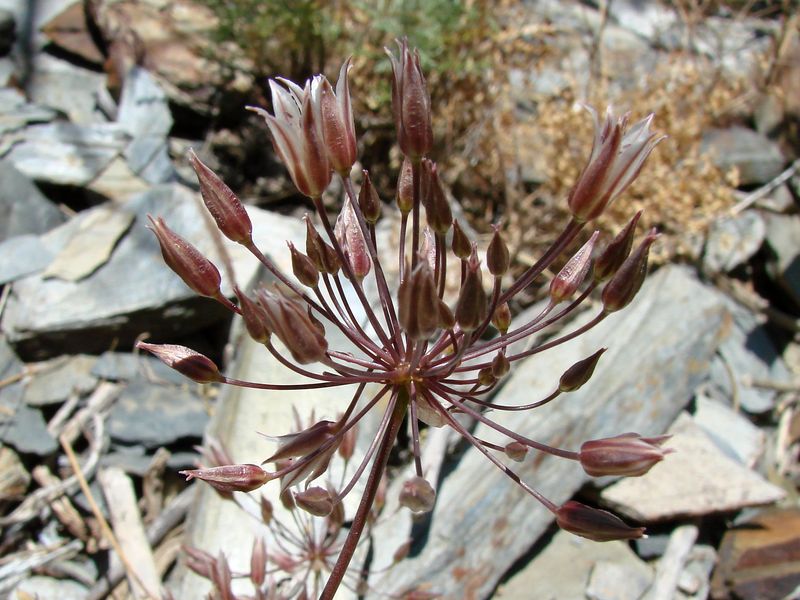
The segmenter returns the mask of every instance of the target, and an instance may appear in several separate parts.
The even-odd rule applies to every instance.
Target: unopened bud
[[[372,264],[367,247],[366,241],[363,235],[352,204],[348,198],[344,203],[335,225],[335,235],[353,275],[359,280],[363,279],[369,272]]]
[[[453,222],[452,251],[456,257],[462,260],[466,260],[470,256],[472,249],[471,242],[461,227],[457,220]]]
[[[333,511],[333,501],[329,492],[323,488],[316,486],[308,488],[304,491],[295,493],[294,497],[296,505],[303,510],[315,516],[322,517],[328,516]]]
[[[636,226],[643,211],[639,211],[617,235],[604,249],[596,259],[594,264],[593,273],[594,280],[599,282],[604,281],[613,275],[619,268],[630,253],[632,246]]]
[[[477,257],[475,244],[467,265],[466,275],[459,294],[455,312],[455,318],[462,330],[466,332],[476,329],[484,320],[487,309],[487,298],[482,286],[482,281],[480,267]]]
[[[263,462],[271,462],[280,461],[291,458],[304,456],[316,450],[331,439],[335,434],[337,430],[336,423],[327,420],[323,420],[316,423],[310,427],[299,432],[285,435],[274,438],[279,444],[278,450]]]
[[[444,236],[450,228],[452,223],[452,214],[443,185],[439,177],[438,170],[436,164],[427,159],[423,159],[422,166],[423,178],[426,184],[425,191],[422,196],[422,200],[425,206],[427,219],[429,226],[437,233]]]
[[[371,181],[369,174],[367,170],[363,170],[363,179],[358,198],[359,207],[366,222],[370,223],[374,225],[379,219],[381,212],[381,203],[377,193]]]
[[[260,512],[262,521],[264,525],[269,525],[273,517],[274,513],[274,508],[272,504],[268,499],[261,495],[260,502]]]
[[[343,176],[348,176],[356,159],[357,149],[348,77],[350,62],[349,57],[341,67],[335,93],[331,85],[325,77],[321,78],[318,90],[319,97],[317,105],[328,157],[332,168]]]
[[[356,425],[347,430],[342,436],[342,440],[338,448],[338,455],[346,461],[351,459],[355,450],[358,426]]]
[[[516,462],[523,462],[526,457],[528,451],[528,447],[520,442],[514,440],[505,446],[504,451],[508,458]]]
[[[418,514],[430,512],[434,507],[436,496],[436,492],[428,481],[421,477],[415,476],[408,480],[403,484],[399,499],[401,505],[407,507],[413,512]]]
[[[221,598],[233,598],[233,592],[231,585],[232,581],[232,573],[228,562],[224,554],[220,551],[214,563],[214,569],[211,574],[211,579]]]
[[[266,577],[267,559],[266,546],[263,538],[260,537],[254,540],[251,552],[250,569],[250,579],[257,587],[264,583]]]
[[[498,351],[492,361],[492,374],[498,379],[503,377],[510,371],[510,364],[506,356],[502,351]]]
[[[584,385],[591,377],[601,356],[606,349],[602,348],[590,356],[575,363],[564,372],[560,378],[559,383],[559,392],[570,392],[575,391]]]
[[[206,383],[223,382],[224,378],[220,373],[218,367],[207,357],[185,346],[168,344],[151,344],[140,341],[136,343],[136,347],[150,352],[168,366],[190,379],[199,383]]]
[[[667,435],[645,438],[635,433],[627,433],[614,437],[588,441],[582,444],[579,454],[580,463],[587,474],[597,477],[606,475],[631,477],[640,476],[648,472],[652,466],[663,459],[665,455],[673,451],[659,447],[671,436]]]
[[[592,508],[576,501],[568,501],[555,512],[557,523],[561,529],[582,537],[599,542],[618,540],[636,539],[644,536],[645,529],[641,527],[631,527],[626,524],[618,517],[607,511]]]
[[[496,378],[491,367],[486,367],[479,370],[477,378],[479,382],[482,386],[491,386],[496,382]]]
[[[549,291],[552,302],[556,304],[570,298],[582,284],[590,270],[592,253],[599,232],[595,231],[590,238],[570,259],[551,282]]]
[[[438,308],[437,313],[437,324],[440,329],[447,330],[452,330],[455,326],[456,323],[454,315],[448,304],[439,298],[437,305]]]
[[[400,50],[398,58],[387,49],[385,49],[391,60],[393,74],[392,85],[392,109],[400,148],[404,154],[416,160],[430,151],[433,143],[433,136],[431,120],[431,102],[422,70],[418,51],[411,52],[408,47],[407,38],[397,41]]]
[[[222,493],[243,492],[249,492],[259,488],[270,480],[268,473],[258,465],[250,464],[235,464],[203,469],[186,470],[180,471],[189,481],[195,478],[205,481]]]
[[[414,198],[413,169],[411,161],[405,157],[399,174],[397,188],[397,205],[402,214],[408,214],[413,208]]]
[[[153,231],[159,243],[164,261],[189,287],[199,295],[218,299],[221,295],[220,289],[221,277],[216,267],[191,244],[168,227],[162,218],[154,219],[148,215]]]
[[[221,232],[232,241],[246,245],[252,243],[252,223],[244,207],[238,198],[222,180],[196,156],[193,150],[189,150],[189,160],[196,173],[200,186],[201,195],[206,206]]]
[[[490,273],[496,277],[501,277],[508,270],[510,263],[510,257],[508,249],[500,234],[498,226],[494,226],[494,233],[491,241],[487,249],[486,255],[487,267]]]
[[[306,224],[306,254],[312,261],[319,271],[328,274],[335,274],[339,269],[341,265],[335,250],[325,242],[313,226],[307,215],[303,217]]]
[[[193,547],[187,546],[183,546],[185,565],[192,571],[204,578],[210,579],[215,569],[216,559],[209,553]]]
[[[640,244],[623,263],[615,274],[605,286],[602,293],[603,308],[606,313],[618,311],[628,305],[633,299],[641,287],[647,272],[649,249],[658,236],[654,227],[645,237]]]
[[[320,361],[325,358],[328,346],[324,331],[319,321],[311,318],[304,304],[298,300],[287,297],[279,293],[271,293],[264,290],[259,290],[259,301],[265,311],[268,320],[269,328],[277,336],[290,352],[295,361],[301,364],[307,364]]]
[[[439,301],[433,276],[427,261],[419,261],[407,278],[400,284],[398,292],[398,315],[401,326],[411,340],[426,340],[433,336],[437,329],[439,314],[433,308],[437,306]]]
[[[262,305],[253,301],[243,292],[236,287],[234,290],[238,299],[240,311],[247,331],[250,337],[255,341],[262,344],[266,343],[270,338],[271,331],[269,327],[269,319]]]
[[[494,327],[496,327],[501,334],[505,334],[510,326],[511,320],[511,313],[510,308],[507,302],[498,305],[492,317],[492,323]]]
[[[290,249],[293,273],[298,280],[304,285],[308,287],[313,288],[317,286],[319,278],[319,271],[312,260],[306,255],[297,250],[291,242],[287,242]]]

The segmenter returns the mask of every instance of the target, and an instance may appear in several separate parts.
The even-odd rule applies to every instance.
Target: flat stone
[[[97,379],[89,374],[97,358],[89,355],[62,356],[45,363],[40,363],[34,366],[34,375],[26,385],[24,395],[25,402],[30,406],[38,407],[63,402],[73,393],[83,396],[92,391],[97,383]]]
[[[638,600],[651,584],[653,577],[651,569],[643,561],[631,559],[624,562],[619,561],[603,560],[598,561],[594,564],[585,593],[586,597],[591,600]]]
[[[87,597],[89,590],[83,585],[75,581],[39,575],[32,575],[17,586],[12,593],[11,597],[15,598],[57,598],[60,600],[82,600]]]
[[[113,444],[109,451],[100,457],[100,467],[117,467],[129,474],[142,477],[146,474],[153,460],[153,452],[142,445],[126,446],[119,444]],[[189,468],[195,468],[202,462],[199,454],[195,452],[173,452],[166,463],[166,469],[173,472]]]
[[[764,240],[766,229],[764,221],[757,211],[745,211],[734,217],[717,218],[710,224],[703,257],[703,268],[706,273],[713,274],[728,272],[745,263],[758,251]]]
[[[0,241],[24,234],[36,234],[45,232],[66,220],[65,216],[39,190],[32,181],[13,166],[9,161],[0,160]]]
[[[57,115],[55,110],[28,102],[21,92],[13,88],[1,88],[0,93],[0,135],[5,135],[20,130],[32,123],[43,123],[53,120]],[[1,154],[7,150],[10,141],[3,140],[2,144],[0,144]]]
[[[764,136],[753,130],[738,126],[734,126],[727,129],[711,129],[704,134],[701,149],[709,155],[718,168],[726,172],[732,168],[737,168],[740,185],[756,185],[766,183],[780,174],[784,167],[785,159],[779,146]]]
[[[150,188],[150,184],[135,173],[128,164],[124,157],[120,156],[113,159],[92,181],[87,184],[87,189],[104,196],[118,203],[122,203],[137,194],[145,192]]]
[[[676,593],[676,600],[705,600],[709,598],[711,574],[718,561],[715,547],[704,544],[695,544],[689,553],[686,563],[679,577],[678,586]]]
[[[112,407],[107,422],[109,433],[112,439],[128,444],[141,444],[149,448],[155,448],[169,444],[183,438],[200,439],[203,435],[204,430],[209,418],[206,402],[185,387],[148,384],[140,381],[133,381],[125,389]]]
[[[119,106],[117,121],[124,130],[134,138],[145,136],[156,136],[165,139],[171,128],[173,122],[166,95],[161,87],[148,71],[142,67],[134,66],[126,75]]]
[[[697,281],[687,269],[666,266],[649,278],[632,306],[555,351],[535,356],[518,365],[496,397],[498,402],[522,404],[550,394],[561,372],[602,347],[608,347],[591,382],[579,390],[533,411],[489,413],[496,422],[541,442],[568,449],[578,448],[583,441],[635,430],[644,435],[662,433],[691,396],[719,342],[725,313],[715,294]],[[388,567],[397,545],[392,520],[377,524],[373,531],[374,553],[372,567],[380,572],[369,583],[386,593],[399,593],[417,584],[450,598],[485,597],[511,565],[523,555],[552,522],[552,515],[538,504],[474,448],[469,447],[456,465],[445,465],[446,478],[439,482],[436,505],[421,545],[398,567],[381,574],[380,569]],[[511,463],[516,473],[557,505],[570,498],[588,479],[577,465],[550,456],[533,455],[521,464]],[[502,439],[481,424],[475,430],[476,437],[498,442]]]
[[[796,305],[800,306],[800,243],[800,215],[779,215],[771,214],[766,216],[767,230],[767,242],[774,253],[776,259],[768,265],[768,271],[772,277],[793,299]]]
[[[95,43],[86,21],[86,10],[81,2],[72,4],[49,20],[41,29],[42,33],[55,45],[92,63],[100,65],[104,62],[105,57]]]
[[[638,598],[639,596],[625,595],[624,586],[620,585],[621,580],[607,587],[601,578],[611,570],[620,570],[632,577],[630,588],[632,593],[643,581],[646,589],[652,579],[652,569],[637,557],[624,542],[614,541],[600,544],[559,530],[551,540],[530,562],[499,586],[493,597],[511,600],[528,600],[532,598],[567,600],[582,600],[586,598]],[[602,583],[604,592],[597,587],[595,592],[607,594],[615,588],[618,595],[589,595],[594,571],[599,565],[596,587]],[[475,598],[488,596],[470,596]],[[535,589],[535,596],[530,595]]]
[[[0,242],[0,285],[10,282],[22,277],[44,270],[53,260],[54,256],[42,242],[37,235],[28,234],[12,237]]]
[[[695,411],[693,417],[696,424],[700,426],[726,455],[743,465],[752,468],[764,452],[765,444],[765,436],[764,432],[743,415],[732,410],[728,405],[701,394],[695,398]]]
[[[767,598],[794,598],[800,581],[800,513],[797,508],[767,509],[739,526],[726,532],[719,549],[719,564],[712,578],[712,598],[734,597],[743,600],[759,600]]]
[[[153,184],[164,183],[175,179],[175,170],[169,157],[167,139],[157,136],[148,135],[135,138],[126,148],[124,155],[132,171],[144,180]]]
[[[667,445],[676,451],[641,477],[624,479],[601,491],[601,500],[616,511],[638,521],[647,523],[687,516],[699,516],[737,511],[745,507],[775,503],[786,495],[782,489],[764,480],[761,476],[725,455],[688,414],[683,414],[670,429],[672,436]]]
[[[35,55],[31,68],[31,73],[26,89],[30,101],[38,105],[54,109],[66,115],[70,122],[77,124],[89,124],[100,121],[99,115],[96,111],[96,96],[99,89],[105,85],[106,77],[104,73],[82,68],[43,52]]]

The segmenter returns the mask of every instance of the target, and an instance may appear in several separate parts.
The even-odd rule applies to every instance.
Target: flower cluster
[[[353,386],[355,390],[347,410],[335,421],[319,421],[297,433],[279,439],[278,451],[266,460],[274,469],[253,465],[225,465],[188,472],[225,492],[250,491],[272,480],[280,480],[284,492],[292,489],[297,506],[314,515],[330,514],[366,471],[366,489],[320,598],[333,599],[368,519],[389,455],[403,425],[408,427],[417,475],[404,484],[400,503],[415,511],[431,511],[436,493],[421,471],[420,424],[451,427],[547,508],[561,528],[597,541],[641,537],[643,528],[631,527],[612,514],[571,501],[559,507],[516,476],[503,460],[523,461],[529,451],[544,452],[578,462],[589,475],[639,476],[664,457],[663,437],[647,438],[632,434],[587,442],[577,451],[551,447],[495,423],[484,409],[512,411],[531,410],[583,386],[590,378],[604,350],[576,363],[560,376],[549,396],[527,405],[503,405],[490,401],[490,394],[517,361],[575,338],[632,301],[647,271],[648,251],[657,234],[652,230],[633,248],[638,213],[609,243],[599,248],[597,232],[558,270],[549,287],[549,302],[540,314],[528,322],[513,323],[509,302],[561,259],[587,225],[630,185],[661,138],[651,130],[652,115],[628,127],[628,116],[617,117],[609,110],[601,124],[595,114],[596,134],[589,160],[567,200],[573,217],[538,262],[512,278],[509,251],[497,226],[484,254],[455,221],[435,163],[428,158],[433,146],[430,99],[418,55],[401,39],[397,56],[391,53],[393,114],[404,162],[398,177],[399,242],[396,261],[400,281],[395,290],[377,251],[376,225],[384,207],[365,170],[358,191],[351,174],[358,153],[348,83],[349,60],[342,67],[335,89],[324,76],[316,76],[302,87],[282,79],[271,81],[273,112],[252,108],[265,119],[275,148],[299,191],[312,201],[317,217],[306,216],[305,252],[289,244],[293,274],[284,273],[254,245],[250,220],[235,194],[209,169],[192,154],[204,201],[222,234],[247,248],[279,281],[250,295],[236,289],[236,303],[222,295],[217,268],[159,219],[151,221],[166,262],[197,293],[214,299],[242,317],[250,336],[289,369],[303,376],[307,383],[287,385],[241,381],[225,377],[211,360],[186,348],[169,345],[139,344],[193,380],[275,390]],[[383,410],[380,424],[353,477],[337,493],[312,484],[366,413]],[[510,347],[571,314],[594,290],[600,290],[602,309],[582,327],[521,352]],[[330,219],[321,198],[335,174],[343,182],[344,198],[338,218]],[[464,413],[498,433],[500,444],[477,439],[453,414]],[[339,329],[359,351],[342,352],[328,346],[326,329]],[[451,297],[447,294],[448,264],[455,261],[459,290]],[[378,292],[375,309],[367,294],[367,279]]]

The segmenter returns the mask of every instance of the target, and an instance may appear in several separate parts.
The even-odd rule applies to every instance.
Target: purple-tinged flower
[[[585,279],[588,274],[591,267],[591,260],[594,247],[599,232],[595,231],[588,241],[576,252],[554,278],[551,282],[549,293],[553,304],[557,304],[566,300],[573,296]]]
[[[599,477],[608,475],[634,477],[643,475],[673,450],[659,447],[672,436],[666,435],[647,438],[635,433],[627,433],[614,437],[588,441],[582,444],[579,454],[579,458],[581,465],[588,475]]]
[[[413,512],[419,514],[430,512],[434,506],[436,497],[436,493],[432,486],[425,478],[419,476],[415,476],[404,482],[400,494],[399,500],[401,505],[406,507]]]
[[[420,64],[419,54],[417,50],[410,52],[406,37],[397,41],[400,56],[396,56],[388,49],[384,49],[391,60],[393,73],[392,86],[392,107],[399,145],[402,152],[414,161],[418,160],[429,152],[433,144],[431,102],[424,76]]]
[[[354,276],[360,280],[364,278],[369,272],[372,264],[367,247],[367,243],[361,230],[355,212],[353,204],[348,198],[343,205],[340,213],[337,218],[334,230],[336,238],[340,246]]]
[[[635,180],[649,155],[655,146],[667,136],[659,136],[650,129],[653,118],[652,114],[627,129],[629,114],[615,119],[610,106],[607,110],[604,122],[600,124],[595,110],[587,106],[586,109],[591,113],[595,126],[595,137],[590,157],[568,198],[568,205],[574,216],[581,223],[597,218],[613,200],[621,194]]]
[[[598,542],[618,540],[643,538],[645,530],[643,527],[631,527],[626,524],[618,517],[607,511],[590,507],[576,501],[568,501],[556,510],[555,514],[557,523],[561,528],[574,534]]]
[[[349,175],[351,169],[357,158],[357,148],[348,77],[350,62],[349,57],[341,67],[335,93],[327,78],[321,78],[319,83],[318,100],[313,104],[318,113],[317,117],[322,126],[326,150],[330,164],[334,171],[345,177]]]
[[[224,378],[219,371],[218,367],[207,357],[185,346],[168,344],[152,344],[140,341],[136,343],[136,347],[148,351],[154,355],[169,367],[198,383],[208,383],[223,382]]]
[[[222,493],[241,492],[250,492],[262,486],[272,478],[263,468],[253,464],[234,464],[202,469],[183,470],[179,472],[187,477],[187,481],[195,478],[203,480]]]

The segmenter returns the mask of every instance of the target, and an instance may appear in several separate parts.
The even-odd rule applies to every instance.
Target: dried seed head
[[[217,299],[221,297],[220,285],[221,277],[216,267],[191,244],[168,227],[162,218],[153,219],[152,216],[148,215],[151,225],[150,229],[154,232],[159,243],[164,261],[194,292],[200,295]]]
[[[496,277],[502,277],[508,269],[510,264],[510,257],[508,249],[500,234],[499,227],[494,225],[494,233],[491,241],[487,249],[486,255],[487,267],[490,273]]]
[[[252,243],[252,223],[244,207],[238,198],[222,180],[196,156],[193,150],[189,150],[189,160],[197,175],[200,186],[201,195],[208,210],[214,219],[220,231],[227,237],[235,242],[247,245]]]
[[[637,539],[643,537],[645,529],[641,527],[631,527],[624,523],[621,519],[609,512],[593,508],[575,501],[568,501],[555,512],[557,524],[563,529],[576,535],[599,542],[615,540]]]
[[[380,217],[381,211],[381,203],[378,195],[371,181],[371,179],[367,170],[362,170],[363,178],[361,187],[359,191],[358,201],[359,207],[366,222],[374,225]]]
[[[528,447],[520,442],[516,441],[512,441],[505,446],[504,450],[508,458],[516,462],[523,462],[526,457],[528,451]]]
[[[579,460],[585,472],[591,476],[598,477],[607,475],[633,477],[640,476],[646,473],[667,454],[671,453],[672,449],[663,449],[659,446],[672,436],[666,435],[646,438],[634,433],[627,433],[614,437],[588,441],[582,444],[579,454]]]
[[[263,469],[257,465],[251,464],[235,464],[203,469],[186,470],[180,471],[189,481],[194,478],[203,480],[222,493],[242,492],[249,492],[259,488],[270,480],[269,474]]]
[[[421,477],[416,476],[404,482],[400,494],[400,504],[408,508],[413,512],[418,514],[430,512],[434,507],[436,496],[436,492],[428,481]]]
[[[480,326],[486,316],[487,306],[487,298],[482,286],[482,280],[480,266],[477,257],[477,246],[473,244],[472,253],[467,263],[466,275],[460,291],[455,312],[456,321],[463,331],[467,332],[475,329]]]
[[[251,300],[246,294],[237,287],[234,290],[239,301],[239,305],[242,317],[249,336],[258,343],[263,344],[270,340],[271,331],[269,327],[269,319],[262,305]]]
[[[575,391],[584,385],[590,379],[601,356],[607,350],[604,347],[588,357],[578,361],[566,370],[559,379],[559,392],[570,392]]]
[[[502,351],[498,351],[492,361],[492,374],[498,379],[503,377],[510,371],[510,364],[506,356]]]
[[[315,516],[322,517],[328,516],[333,511],[333,500],[329,492],[323,488],[316,486],[294,494],[295,503],[301,509]]]
[[[598,282],[604,281],[612,276],[619,268],[630,253],[632,246],[636,226],[643,211],[639,211],[603,250],[596,259],[594,264],[593,273],[594,280]]]
[[[492,317],[492,323],[494,327],[496,327],[501,334],[505,334],[507,332],[511,322],[511,313],[510,308],[507,302],[498,305]]]
[[[297,250],[293,244],[287,241],[290,250],[291,256],[293,273],[298,280],[304,285],[311,288],[315,288],[319,280],[319,271],[312,260],[306,255]]]
[[[452,251],[456,257],[462,260],[466,260],[470,255],[472,250],[472,246],[470,241],[457,220],[456,219],[453,223]]]
[[[151,344],[140,341],[136,343],[136,347],[150,352],[171,368],[198,383],[209,383],[222,382],[226,379],[220,374],[217,366],[207,357],[185,346],[166,344]]]
[[[491,367],[485,367],[480,369],[478,373],[478,380],[480,385],[488,387],[492,385],[496,382],[496,378]]]
[[[640,244],[623,263],[604,288],[602,294],[603,307],[606,314],[617,311],[628,305],[633,299],[641,287],[647,272],[649,249],[658,236],[654,227],[645,237]]]
[[[401,168],[398,178],[397,191],[397,205],[402,214],[407,214],[412,211],[414,200],[413,169],[411,161],[406,157],[403,162]]]
[[[411,340],[426,340],[432,337],[438,329],[439,314],[433,308],[438,306],[439,301],[432,272],[426,260],[420,260],[407,278],[401,282],[398,292],[398,317],[401,326]]]
[[[590,238],[563,267],[551,282],[549,293],[553,304],[557,304],[571,298],[586,278],[590,270],[592,253],[599,233],[596,230]]]

